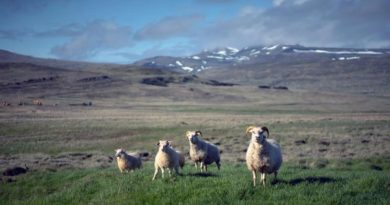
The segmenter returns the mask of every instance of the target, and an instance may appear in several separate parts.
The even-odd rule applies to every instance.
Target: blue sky
[[[229,46],[240,48],[253,45],[288,44],[301,44],[309,46],[344,47],[363,47],[388,48],[390,44],[390,11],[390,0],[373,0],[369,1],[357,0],[250,0],[243,1],[235,0],[171,0],[167,1],[131,0],[0,0],[0,48],[23,54],[40,57],[82,61],[128,63],[144,58],[159,55],[169,55],[180,56],[193,54],[205,49]]]

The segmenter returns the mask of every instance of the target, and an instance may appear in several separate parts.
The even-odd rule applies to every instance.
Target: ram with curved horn
[[[278,171],[281,166],[282,162],[282,154],[280,145],[273,139],[268,139],[269,135],[269,131],[267,127],[263,127],[249,126],[246,130],[246,134],[251,134],[251,140],[247,150],[246,157],[246,163],[249,170],[252,171],[253,179],[253,186],[256,186],[256,176],[258,171],[261,175],[260,181],[265,187],[266,178],[266,174],[270,174],[274,173],[275,179],[276,181]]]

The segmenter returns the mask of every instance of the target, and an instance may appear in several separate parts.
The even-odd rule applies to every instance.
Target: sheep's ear
[[[198,130],[198,131],[195,132],[195,135],[199,135],[202,136],[202,132]]]
[[[249,126],[248,128],[247,126],[246,133],[246,134],[250,133],[255,127],[256,129],[256,126]]]
[[[160,142],[156,142],[158,143],[155,145],[160,146]]]
[[[261,129],[263,132],[265,137],[268,138],[269,134],[269,131],[267,127],[261,127]]]

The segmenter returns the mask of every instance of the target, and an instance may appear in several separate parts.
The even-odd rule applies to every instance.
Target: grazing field
[[[1,100],[7,102],[0,109],[0,171],[16,166],[29,168],[26,174],[15,176],[1,176],[0,189],[0,204],[227,204],[258,204],[262,202],[269,204],[385,204],[389,202],[390,176],[390,97],[386,95],[377,96],[373,95],[297,90],[260,89],[257,85],[244,85],[224,86],[210,85],[210,81],[194,76],[186,76],[154,70],[125,70],[117,69],[76,72],[68,70],[55,70],[45,69],[40,73],[32,66],[19,65],[9,70],[10,74],[0,87]],[[263,187],[252,188],[251,174],[245,166],[245,154],[250,138],[245,135],[245,128],[251,125],[268,126],[271,138],[275,139],[281,144],[284,161],[280,173],[280,180]],[[204,175],[195,171],[192,163],[188,159],[189,145],[184,133],[188,130],[201,130],[204,139],[215,144],[221,149],[222,167],[219,171],[212,165],[209,174]],[[152,163],[157,150],[156,143],[161,139],[173,140],[173,146],[187,155],[187,164],[182,175],[152,182],[153,168]],[[129,174],[119,174],[114,157],[114,150],[119,148],[145,153],[143,169]],[[16,69],[21,69],[25,72],[30,72],[31,79],[12,73]],[[159,85],[142,84],[146,77]],[[58,76],[52,80],[43,80],[43,76]],[[38,99],[42,101],[42,105],[31,103]]]
[[[320,168],[306,169],[287,163],[281,170],[279,180],[275,182],[268,182],[266,187],[258,186],[252,187],[250,172],[242,164],[226,163],[220,172],[214,166],[210,170],[210,174],[198,174],[192,166],[186,166],[181,176],[169,177],[162,179],[160,175],[152,183],[153,167],[148,163],[144,169],[127,174],[120,174],[115,168],[98,168],[67,170],[55,172],[32,172],[18,178],[16,182],[1,185],[0,194],[0,204],[134,204],[257,204],[261,203],[270,204],[387,204],[390,199],[390,182],[389,161],[383,162],[387,167],[381,171],[371,169],[367,163],[353,162],[343,163],[331,168]]]
[[[0,169],[4,170],[9,167],[27,165],[30,169],[27,174],[13,177],[2,176],[0,187],[0,204],[67,204],[71,203],[90,204],[255,204],[262,202],[273,204],[319,204],[386,204],[390,199],[390,148],[390,113],[382,110],[386,108],[378,105],[379,112],[372,111],[370,107],[348,106],[344,102],[330,110],[327,103],[306,105],[301,102],[292,105],[289,100],[294,100],[292,93],[286,104],[270,103],[222,103],[218,105],[207,103],[174,102],[158,103],[142,103],[136,102],[119,106],[103,106],[104,101],[98,102],[93,107],[46,106],[36,107],[32,106],[5,108],[1,109],[0,130]],[[220,172],[212,165],[209,174],[201,174],[195,171],[192,163],[188,161],[182,175],[172,178],[158,179],[152,182],[153,169],[152,162],[157,149],[156,142],[160,139],[173,140],[174,146],[188,154],[188,142],[185,136],[185,130],[202,130],[205,139],[218,145],[222,151],[222,168]],[[249,125],[266,125],[270,130],[270,137],[278,140],[282,146],[285,163],[282,167],[277,182],[268,181],[267,187],[252,187],[251,174],[245,166],[245,152],[249,142],[249,136],[245,136],[245,128]],[[151,153],[144,160],[144,168],[129,174],[120,174],[114,159],[114,149],[120,147],[133,151],[141,151]]]

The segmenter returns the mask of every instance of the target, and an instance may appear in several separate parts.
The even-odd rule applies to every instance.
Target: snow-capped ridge
[[[136,62],[136,64],[158,68],[162,68],[171,69],[179,71],[183,71],[192,73],[199,72],[209,69],[215,69],[225,67],[238,67],[248,65],[255,65],[265,63],[281,61],[304,61],[308,59],[315,59],[319,58],[336,61],[341,61],[360,60],[363,56],[374,55],[390,55],[390,49],[371,49],[341,48],[307,47],[299,45],[289,45],[275,44],[277,45],[265,46],[253,46],[240,49],[232,47],[224,47],[211,50],[204,50],[201,52],[183,57],[160,56],[147,59]]]
[[[348,50],[340,51],[333,51],[318,49],[311,49],[307,50],[293,49],[294,52],[299,53],[313,53],[330,54],[353,54],[370,55],[376,55],[383,54],[382,52],[372,51],[346,51]]]

